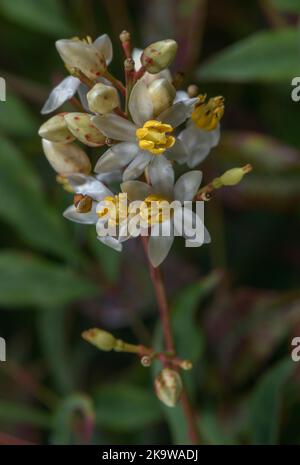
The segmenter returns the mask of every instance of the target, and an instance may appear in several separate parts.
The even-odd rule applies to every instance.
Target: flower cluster
[[[122,250],[123,242],[138,235],[149,235],[148,252],[150,263],[156,268],[165,259],[176,235],[183,235],[188,245],[199,246],[210,240],[201,215],[186,206],[186,202],[207,200],[211,191],[224,185],[234,185],[250,170],[249,166],[230,170],[199,191],[202,175],[201,171],[195,169],[218,143],[220,138],[220,121],[224,112],[224,98],[219,96],[207,99],[206,95],[199,94],[196,85],[189,86],[187,91],[178,90],[179,81],[168,69],[176,54],[178,44],[173,40],[164,40],[151,44],[143,50],[132,49],[130,34],[123,30],[120,37],[125,56],[125,85],[110,73],[108,68],[113,56],[112,43],[105,33],[93,42],[89,37],[83,40],[77,38],[57,40],[56,47],[70,75],[54,88],[42,110],[43,114],[52,113],[69,100],[77,111],[59,113],[46,121],[39,130],[45,155],[57,174],[57,179],[67,191],[73,194],[73,203],[63,214],[70,220],[85,224],[95,224],[97,236],[100,241],[118,251]],[[81,145],[93,148],[107,147],[93,167],[89,156]],[[189,170],[175,180],[175,165],[187,166]],[[174,208],[165,215],[163,204],[174,202]],[[142,224],[138,232],[130,226],[138,221]],[[195,231],[195,223],[201,226],[203,234],[197,235]],[[134,201],[135,208],[129,208]]]

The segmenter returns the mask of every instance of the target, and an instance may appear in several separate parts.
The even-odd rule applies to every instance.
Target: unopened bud
[[[180,375],[175,371],[169,368],[164,368],[159,374],[156,378],[154,384],[156,393],[159,400],[169,407],[174,407],[177,403],[180,397],[182,390],[182,381]]]
[[[72,174],[77,173],[89,174],[91,170],[91,164],[89,158],[85,152],[78,146],[72,143],[68,144],[53,142],[49,141],[45,139],[42,139],[42,144],[45,155],[53,169],[60,175],[65,176]]]
[[[92,147],[96,147],[101,146],[105,144],[106,137],[94,126],[91,120],[92,115],[85,113],[73,112],[65,115],[65,120],[68,127],[71,132],[79,141],[88,146]]]
[[[76,39],[63,39],[56,41],[56,47],[58,52],[68,68],[71,69],[78,69],[86,76],[90,79],[94,80],[106,71],[106,61],[104,55],[92,43],[74,38]]]
[[[120,102],[119,103],[119,98],[117,90],[113,87],[101,83],[97,83],[87,94],[87,98],[90,110],[95,113],[104,114],[110,112],[114,109],[119,106]]]
[[[38,132],[40,137],[54,142],[67,143],[72,142],[75,138],[68,128],[64,116],[68,113],[61,113],[52,117],[45,122],[40,128]]]
[[[187,91],[189,97],[192,98],[197,97],[197,96],[199,93],[199,87],[197,85],[193,84],[192,84],[188,86]]]
[[[83,339],[97,347],[99,349],[105,351],[110,351],[114,349],[116,344],[116,338],[110,333],[101,329],[95,328],[84,331],[82,334]]]
[[[184,370],[187,371],[191,370],[193,367],[193,365],[191,361],[187,360],[182,360],[179,366]]]
[[[155,117],[172,105],[173,102],[176,95],[176,91],[172,84],[166,79],[162,78],[153,81],[149,86],[148,89],[152,101],[153,107],[153,114]]]
[[[227,171],[219,178],[223,186],[232,186],[237,184],[243,179],[244,175],[252,170],[252,169],[251,165],[247,165],[241,168],[234,168]]]
[[[152,358],[150,356],[146,355],[141,358],[141,364],[145,367],[150,367],[152,363]]]
[[[152,44],[145,48],[142,54],[141,58],[141,62],[145,69],[151,74],[155,74],[167,68],[173,60],[176,54],[177,50],[177,45],[176,41],[169,39],[159,41]]]
[[[92,210],[93,199],[90,197],[86,195],[80,194],[75,194],[74,197],[73,202],[77,212],[80,213],[87,213]]]
[[[120,33],[119,37],[122,43],[123,42],[129,42],[131,40],[131,36],[129,32],[125,30],[124,30]]]

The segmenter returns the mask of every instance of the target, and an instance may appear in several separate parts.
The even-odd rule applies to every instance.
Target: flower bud
[[[175,371],[169,368],[164,368],[155,379],[154,385],[157,396],[159,400],[169,407],[174,407],[178,401],[180,397],[182,390],[182,381],[180,375]]]
[[[65,115],[65,119],[67,126],[71,132],[79,141],[88,146],[92,147],[96,147],[101,146],[105,144],[106,137],[95,127],[91,121],[92,116],[87,113],[72,112]]]
[[[155,74],[167,68],[173,60],[176,54],[177,50],[177,45],[176,41],[169,39],[156,42],[146,47],[142,54],[141,59],[142,64],[149,73]]]
[[[90,110],[95,113],[104,114],[112,111],[112,110],[120,105],[118,93],[114,87],[106,85],[101,83],[97,83],[87,94],[87,98]]]
[[[72,142],[75,138],[69,130],[66,123],[64,116],[68,113],[61,113],[52,117],[45,122],[40,128],[38,132],[41,137],[48,140],[55,142],[66,143]]]
[[[90,197],[86,195],[80,194],[75,194],[74,197],[73,202],[77,212],[80,213],[87,213],[92,210],[93,199]]]
[[[75,39],[63,39],[56,41],[56,47],[58,52],[68,68],[71,69],[79,70],[90,79],[94,80],[106,71],[106,63],[104,55],[91,43],[74,38]]]
[[[79,147],[73,143],[67,144],[52,142],[45,139],[42,139],[43,150],[45,155],[53,169],[60,175],[65,176],[72,174],[77,173],[89,174],[91,170],[91,164],[89,158],[85,152]]]
[[[241,181],[245,174],[251,171],[252,169],[251,165],[247,165],[241,168],[234,168],[227,171],[219,178],[223,186],[232,186],[237,184]]]
[[[116,338],[110,333],[101,329],[95,328],[94,328],[83,332],[82,335],[83,339],[97,347],[99,349],[105,351],[110,351],[114,349],[116,344]]]
[[[176,95],[176,91],[172,84],[166,79],[162,78],[153,81],[149,86],[148,89],[152,101],[153,107],[153,114],[155,117],[172,105],[173,102]]]

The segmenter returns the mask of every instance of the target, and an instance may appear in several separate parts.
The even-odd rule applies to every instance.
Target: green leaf
[[[300,75],[300,60],[299,31],[294,28],[287,28],[283,29],[258,32],[251,36],[235,43],[219,53],[200,67],[197,73],[198,79],[238,82],[257,81],[281,81],[286,80],[290,81],[292,77]]]
[[[0,0],[0,14],[14,22],[21,25],[45,34],[49,34],[55,36],[72,34],[72,28],[66,18],[63,11],[61,2],[57,0],[13,0]]]
[[[57,445],[69,445],[77,442],[74,437],[74,416],[79,413],[88,422],[88,426],[93,425],[94,417],[93,407],[91,399],[87,396],[79,393],[80,394],[74,394],[64,399],[59,405],[54,414],[53,431],[51,438],[51,443]]]
[[[299,0],[271,0],[274,7],[281,11],[286,12],[299,13],[300,15],[300,5]]]
[[[50,414],[39,409],[25,405],[9,401],[0,400],[0,422],[3,422],[3,426],[7,427],[7,424],[16,425],[27,425],[36,426],[42,428],[50,428],[52,419]]]
[[[38,328],[38,333],[42,349],[52,375],[54,383],[59,392],[66,394],[72,390],[73,386],[73,374],[71,369],[70,356],[66,342],[66,331],[65,322],[66,314],[65,309],[60,307],[52,308],[47,307],[45,310],[40,313],[37,320]]]
[[[255,387],[250,399],[249,406],[249,421],[251,429],[251,440],[252,444],[265,445],[269,445],[276,444],[278,440],[279,427],[280,423],[280,407],[282,395],[282,389],[292,372],[294,365],[291,360],[283,360],[264,374]]]
[[[201,411],[200,418],[198,425],[201,437],[205,444],[218,445],[233,445],[238,443],[231,433],[227,431],[227,428],[225,429],[217,417],[215,412],[205,411]]]
[[[96,415],[96,422],[101,426],[111,430],[127,432],[128,431],[136,431],[161,420],[161,412],[159,404],[154,393],[149,390],[140,387],[125,383],[119,383],[106,385],[98,390],[95,395]]]
[[[4,133],[15,136],[19,136],[23,137],[35,134],[37,133],[38,125],[36,120],[26,105],[15,95],[8,91],[6,97],[6,101],[0,103],[0,128]]]
[[[44,251],[53,253],[73,261],[77,258],[78,252],[67,233],[64,217],[52,209],[45,201],[39,180],[25,159],[14,145],[5,138],[0,136],[0,145],[1,149],[0,158],[0,217],[2,218],[16,229],[21,237],[33,247]]]
[[[0,305],[6,307],[19,307],[23,308],[27,306],[47,307],[67,304],[78,299],[93,295],[97,292],[97,288],[65,266],[54,264],[50,261],[21,253],[16,251],[7,250],[0,252]]]
[[[176,298],[172,307],[172,321],[173,333],[175,341],[176,351],[181,358],[187,358],[194,362],[196,362],[200,357],[203,346],[203,337],[201,329],[195,325],[195,317],[199,304],[216,286],[220,282],[221,276],[219,272],[213,272],[209,276],[190,285],[183,290]]]

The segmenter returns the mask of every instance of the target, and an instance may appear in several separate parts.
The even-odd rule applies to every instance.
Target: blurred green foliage
[[[300,408],[298,366],[289,360],[291,338],[300,331],[299,261],[299,226],[300,172],[299,105],[291,100],[291,79],[300,74],[299,2],[295,0],[231,0],[210,2],[203,0],[127,0],[0,0],[1,41],[0,74],[7,80],[7,103],[0,102],[0,214],[2,247],[0,253],[0,336],[6,337],[8,362],[0,364],[0,440],[2,431],[38,444],[104,443],[131,444],[187,443],[187,433],[180,406],[170,410],[158,403],[151,385],[157,366],[147,370],[133,357],[121,354],[104,354],[89,346],[80,337],[82,330],[101,325],[127,341],[161,346],[161,336],[156,307],[141,248],[137,241],[130,241],[121,256],[99,244],[92,228],[69,224],[60,214],[72,199],[56,183],[54,174],[43,156],[37,131],[44,119],[39,112],[52,86],[66,74],[53,44],[61,37],[109,34],[114,42],[115,56],[112,70],[121,78],[122,57],[117,36],[123,28],[130,29],[138,47],[157,39],[172,37],[179,41],[179,54],[174,70],[187,71],[184,85],[195,82],[210,96],[221,94],[227,99],[221,142],[202,166],[205,183],[228,168],[251,162],[254,170],[238,188],[221,190],[206,207],[206,221],[213,243],[200,249],[186,249],[179,241],[164,267],[168,291],[172,302],[172,321],[178,354],[193,360],[194,370],[184,375],[189,392],[199,416],[199,429],[203,444],[245,444],[300,443],[300,427],[295,414]],[[92,161],[97,162],[99,151],[90,150]]]

